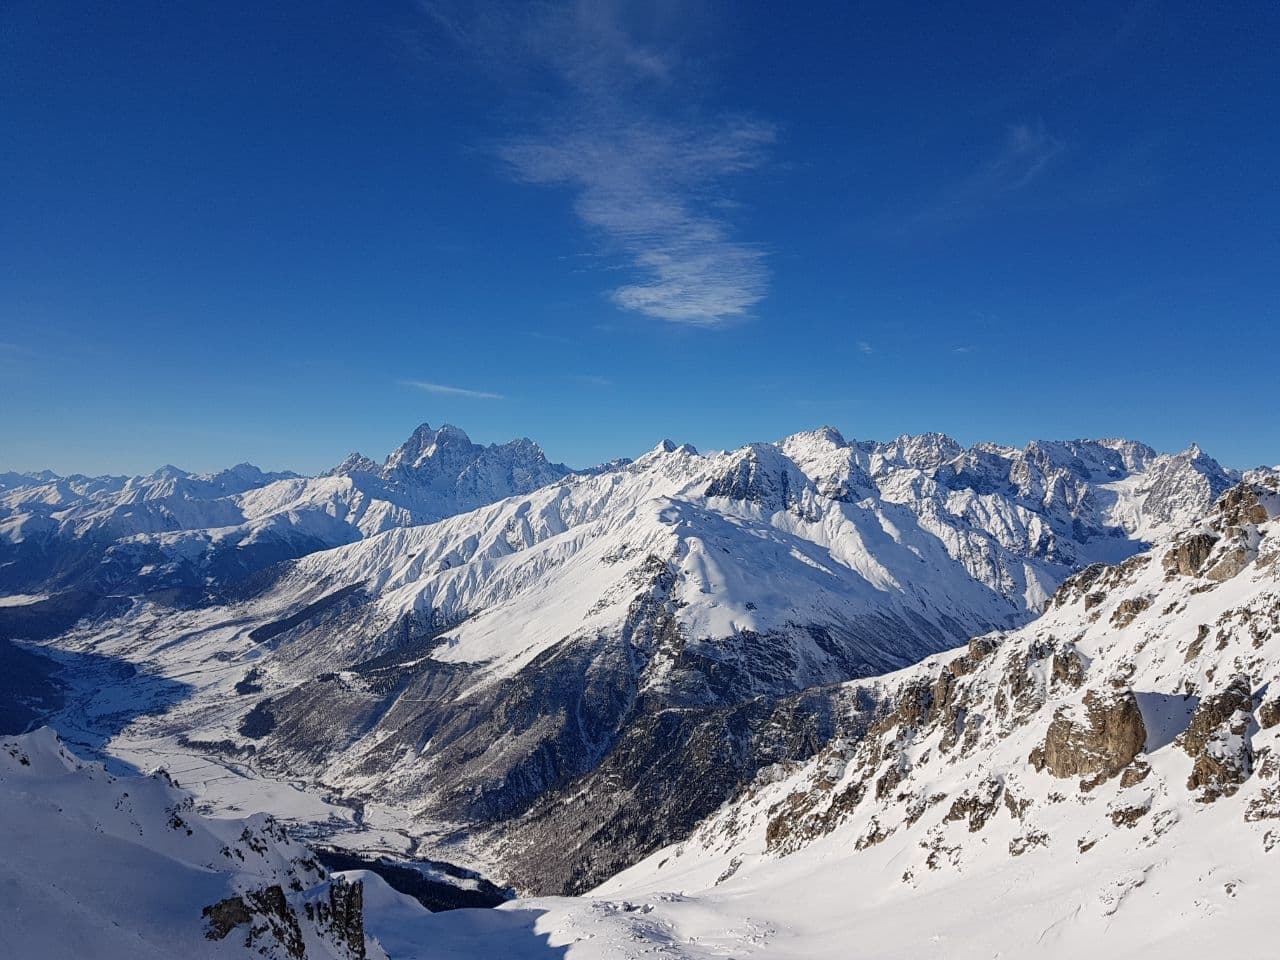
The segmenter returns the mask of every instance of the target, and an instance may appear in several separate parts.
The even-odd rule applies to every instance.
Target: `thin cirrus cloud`
[[[1008,128],[997,150],[968,175],[955,183],[931,204],[919,211],[911,221],[912,225],[964,221],[979,216],[1011,197],[1025,191],[1041,178],[1060,158],[1065,148],[1064,142],[1047,131],[1042,123],[1014,125]]]
[[[774,136],[772,125],[739,118],[702,131],[666,122],[638,121],[621,130],[586,126],[562,133],[528,138],[507,145],[501,153],[517,177],[533,184],[569,186],[575,193],[574,210],[580,220],[626,257],[641,277],[612,291],[611,298],[618,306],[661,320],[704,327],[719,326],[741,317],[765,297],[768,275],[762,250],[731,238],[727,223],[708,209],[717,206],[716,187],[725,177],[757,167]]]
[[[473,399],[496,400],[504,400],[504,395],[493,392],[471,389],[448,385],[416,380],[399,381],[404,386],[411,387],[429,393],[439,395]]]
[[[735,237],[728,215],[739,206],[729,194],[728,180],[763,166],[776,135],[774,125],[751,117],[717,115],[688,100],[693,85],[676,83],[688,68],[676,16],[663,37],[640,40],[629,25],[637,10],[613,1],[516,5],[433,0],[422,7],[440,34],[471,52],[480,63],[511,76],[553,76],[553,104],[526,131],[506,137],[496,149],[510,174],[520,182],[568,190],[575,214],[611,262],[621,263],[632,276],[609,292],[610,299],[622,309],[667,322],[698,327],[721,327],[745,317],[766,296],[769,276],[763,249]],[[656,105],[666,98],[682,105],[663,114]]]

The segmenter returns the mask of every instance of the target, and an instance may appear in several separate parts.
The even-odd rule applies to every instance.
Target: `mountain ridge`
[[[829,427],[720,453],[665,441],[635,461],[581,473],[424,525],[396,525],[273,567],[241,594],[175,610],[145,597],[104,625],[59,636],[58,645],[94,644],[151,670],[201,678],[190,701],[136,722],[130,736],[192,738],[253,756],[259,770],[310,780],[349,797],[411,807],[420,822],[452,822],[487,851],[512,850],[501,866],[526,889],[582,890],[692,829],[765,765],[808,757],[836,734],[831,703],[815,689],[900,668],[992,629],[1016,629],[1035,617],[1064,579],[1093,563],[1123,560],[1145,547],[1144,537],[1201,514],[1238,477],[1194,450],[1164,456],[1132,441],[1036,442],[1021,450],[988,444],[965,448],[940,435],[854,442]],[[459,439],[423,430],[380,468],[394,474]],[[587,854],[568,862],[555,856],[568,836]],[[671,783],[665,773],[691,763],[701,775]],[[547,811],[567,810],[583,796],[582,817],[556,820]]]

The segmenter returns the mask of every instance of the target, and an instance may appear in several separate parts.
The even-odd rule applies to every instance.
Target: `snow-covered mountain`
[[[193,798],[162,773],[152,777],[111,775],[101,764],[83,762],[67,750],[47,727],[29,734],[0,738],[0,889],[3,893],[3,943],[6,956],[51,958],[92,957],[113,960],[262,956],[274,960],[359,960],[386,956],[375,940],[366,941],[363,925],[363,883],[328,876],[309,849],[291,841],[271,819],[260,814],[243,820],[212,820],[195,813]]]
[[[192,687],[183,703],[134,723],[133,735],[187,740],[254,759],[256,769],[314,781],[351,797],[408,806],[420,823],[453,823],[500,864],[501,877],[529,891],[583,890],[692,829],[769,763],[808,758],[839,733],[839,714],[826,690],[836,683],[898,669],[992,629],[1013,630],[1035,617],[1063,579],[1093,562],[1120,560],[1143,548],[1144,539],[1200,515],[1237,476],[1194,449],[1170,457],[1128,440],[1034,443],[1021,450],[986,444],[967,449],[940,435],[900,438],[892,443],[850,442],[830,428],[707,456],[667,441],[636,461],[577,475],[429,524],[373,531],[357,542],[311,554],[255,580],[233,600],[185,610],[143,600],[112,621],[71,631],[56,644],[128,661]],[[384,484],[429,462],[450,462],[446,475],[461,477],[449,450],[455,435],[422,432],[379,468],[355,455],[327,482],[366,476]]]
[[[582,898],[515,900],[503,910],[536,918],[532,927],[568,960],[662,955],[692,960],[720,956],[837,958],[1095,956],[1181,960],[1213,955],[1272,955],[1280,857],[1280,488],[1272,481],[1230,489],[1208,516],[1117,565],[1094,565],[1066,580],[1041,618],[1015,631],[991,633],[900,672],[826,689],[839,733],[810,759],[767,767],[739,796],[701,823],[686,840],[662,849]],[[525,939],[503,916],[479,924],[444,915],[433,932],[459,952],[518,950]]]
[[[11,591],[79,588],[111,593],[140,593],[174,587],[201,589],[230,582],[263,567],[398,526],[430,522],[516,494],[530,492],[565,475],[569,468],[548,462],[541,450],[528,439],[487,446],[473,444],[462,430],[446,425],[436,430],[423,423],[381,466],[355,453],[323,476],[307,478],[288,473],[265,473],[246,463],[215,474],[195,475],[168,465],[146,477],[100,477],[6,474],[0,489],[0,587]]]

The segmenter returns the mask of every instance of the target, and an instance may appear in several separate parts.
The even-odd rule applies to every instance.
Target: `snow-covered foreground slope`
[[[0,942],[5,956],[66,960],[85,957],[119,960],[261,956],[281,960],[317,958],[348,960],[385,955],[375,941],[365,942],[361,884],[328,877],[308,849],[290,841],[273,821],[259,814],[244,820],[211,820],[194,813],[192,797],[164,776],[112,776],[100,764],[80,762],[47,727],[22,736],[0,738]]]
[[[805,764],[775,767],[681,843],[661,851],[581,899],[516,901],[506,908],[536,915],[535,930],[566,958],[739,956],[829,958],[1124,956],[1173,960],[1217,955],[1268,956],[1275,952],[1275,905],[1280,894],[1280,657],[1280,497],[1274,487],[1230,491],[1207,522],[1117,566],[1090,568],[1065,583],[1045,616],[1019,631],[976,638],[966,648],[889,676],[844,686],[845,735]],[[464,934],[474,918],[441,917]],[[509,935],[495,924],[489,944]]]

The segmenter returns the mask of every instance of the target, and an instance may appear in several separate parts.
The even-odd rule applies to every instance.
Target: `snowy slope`
[[[45,728],[24,736],[0,738],[0,888],[3,892],[3,942],[6,957],[135,959],[184,957],[355,958],[384,955],[375,942],[366,943],[363,931],[360,885],[328,877],[307,849],[290,841],[270,819],[260,815],[244,820],[209,820],[193,812],[193,799],[164,776],[112,776],[101,765],[79,761]]]

